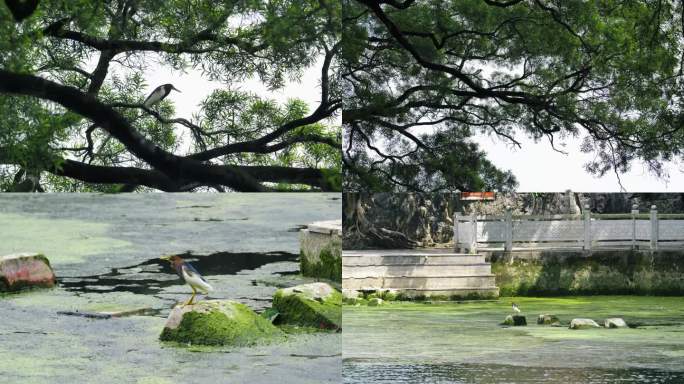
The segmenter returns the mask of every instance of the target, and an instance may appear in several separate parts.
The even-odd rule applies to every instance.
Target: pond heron
[[[198,290],[199,291],[205,294],[213,290],[213,288],[192,265],[184,261],[180,256],[174,255],[160,257],[162,258],[160,259],[169,261],[178,274],[192,289],[193,293],[189,300],[182,305],[188,305],[192,304]]]

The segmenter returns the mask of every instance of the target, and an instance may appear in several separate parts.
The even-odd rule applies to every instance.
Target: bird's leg
[[[184,305],[184,306],[189,305],[191,305],[195,297],[197,292],[196,291],[194,287],[191,287],[193,291],[193,293],[191,297]]]

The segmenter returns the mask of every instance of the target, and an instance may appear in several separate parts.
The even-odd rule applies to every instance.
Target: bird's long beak
[[[183,93],[181,91],[173,86],[172,85],[172,89],[176,90],[177,91]]]
[[[167,261],[171,259],[172,255],[164,255],[166,256],[161,256],[160,259],[163,260],[167,260]]]

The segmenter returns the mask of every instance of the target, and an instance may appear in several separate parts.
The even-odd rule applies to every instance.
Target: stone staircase
[[[342,260],[342,283],[344,289],[359,290],[392,290],[409,297],[419,297],[442,296],[453,298],[461,297],[484,298],[498,297],[498,289],[495,284],[495,276],[491,272],[491,265],[485,261],[485,255],[453,253],[448,250],[370,250],[368,251],[343,251]]]

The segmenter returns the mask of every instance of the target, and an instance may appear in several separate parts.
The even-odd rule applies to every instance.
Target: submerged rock
[[[260,316],[245,305],[234,301],[226,300],[205,300],[192,305],[183,306],[179,305],[173,308],[167,319],[165,326],[160,336],[160,340],[205,345],[219,345],[246,346],[281,338],[285,335],[268,320]]]
[[[281,323],[320,328],[337,330],[341,329],[342,323],[342,312],[341,308],[342,300],[342,294],[326,283],[314,283],[301,285],[276,291],[273,300],[273,308],[279,312]]]
[[[503,325],[516,326],[525,326],[527,325],[526,318],[525,316],[519,315],[508,315],[505,319],[503,323]]]
[[[41,254],[30,254],[16,254],[0,257],[0,292],[4,292],[17,291],[25,288],[40,287],[49,288],[54,286],[56,281],[54,273],[47,258]]]
[[[621,318],[609,318],[604,321],[604,326],[607,328],[624,328],[628,327],[628,326],[625,321]]]
[[[355,290],[351,289],[342,289],[342,292],[343,298],[348,299],[355,299],[359,298],[359,292]]]
[[[579,329],[598,328],[600,327],[594,320],[586,318],[576,318],[571,321],[569,329]]]
[[[368,302],[368,306],[378,306],[383,304],[384,302],[385,301],[380,298],[374,297],[376,298],[371,298]]]
[[[554,315],[546,314],[540,314],[537,320],[537,324],[542,325],[552,325],[556,326],[560,325],[560,321],[558,317]]]

